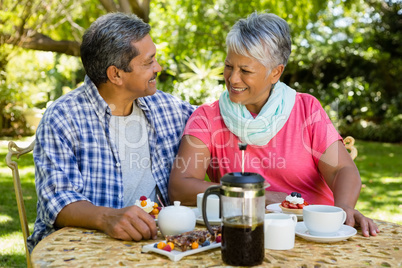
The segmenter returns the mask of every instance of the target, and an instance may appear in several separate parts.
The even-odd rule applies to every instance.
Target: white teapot
[[[158,218],[158,222],[159,228],[163,236],[180,234],[186,232],[194,230],[196,222],[196,218],[194,212],[189,208],[184,206],[180,206],[180,201],[175,201],[173,206],[164,207],[160,212]]]

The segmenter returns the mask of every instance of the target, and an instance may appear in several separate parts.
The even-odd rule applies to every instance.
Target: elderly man
[[[168,204],[167,185],[172,164],[178,148],[183,129],[194,108],[189,104],[156,89],[156,77],[161,68],[155,58],[156,48],[149,34],[150,26],[134,15],[111,13],[98,18],[84,34],[81,49],[81,58],[87,75],[83,85],[58,99],[45,113],[36,133],[36,142],[34,152],[36,184],[38,197],[37,216],[33,233],[28,239],[30,252],[39,241],[57,229],[66,226],[73,226],[100,230],[117,239],[128,240],[155,239],[157,235],[155,221],[150,215],[134,204],[142,195],[154,200],[157,194]]]

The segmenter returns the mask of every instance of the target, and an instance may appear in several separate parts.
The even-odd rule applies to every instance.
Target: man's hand
[[[137,206],[131,206],[126,208],[118,209],[108,209],[103,217],[103,231],[107,234],[114,238],[125,240],[130,240],[139,241],[143,239],[147,240],[150,239],[157,239],[157,230],[154,218]]]
[[[60,228],[65,226],[95,229],[102,231],[114,238],[124,240],[131,241],[129,240],[139,241],[143,239],[157,239],[157,230],[154,218],[137,206],[132,206],[120,209],[96,206],[87,201],[77,201],[66,206],[61,210],[56,219],[55,226]]]
[[[368,237],[371,235],[376,236],[380,231],[377,226],[373,221],[373,220],[365,216],[357,210],[353,208],[347,207],[342,207],[346,213],[347,214],[347,218],[345,222],[345,224],[353,227],[356,226],[360,226],[363,236]]]

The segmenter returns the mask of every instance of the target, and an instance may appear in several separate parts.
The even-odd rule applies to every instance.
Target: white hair
[[[272,13],[260,13],[254,12],[245,19],[241,19],[237,21],[228,34],[226,40],[227,50],[235,52],[237,54],[254,58],[267,68],[271,70],[282,63],[286,67],[291,50],[291,42],[289,26],[285,20]]]

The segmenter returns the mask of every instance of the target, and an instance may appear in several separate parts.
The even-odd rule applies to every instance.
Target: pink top
[[[301,193],[303,198],[311,204],[334,204],[333,194],[318,171],[318,162],[323,152],[333,143],[338,140],[342,140],[326,113],[317,99],[309,94],[297,93],[295,104],[288,120],[284,126],[266,146],[258,146],[248,145],[245,154],[244,168],[245,172],[255,172],[261,174],[271,186],[266,190],[290,193],[295,191]],[[226,127],[220,113],[219,104],[217,100],[213,103],[201,105],[191,116],[182,135],[191,135],[196,137],[206,144],[211,154],[211,162],[207,172],[211,181],[219,182],[222,175],[231,172],[241,172],[242,168],[241,163],[242,155],[238,147],[239,139]]]

